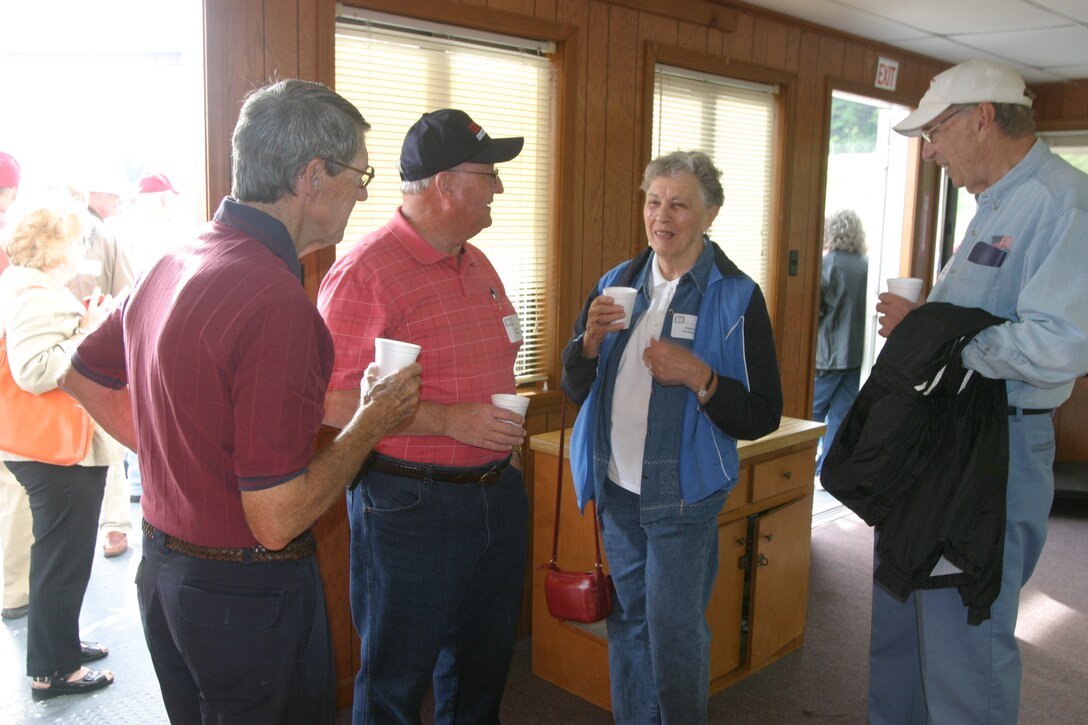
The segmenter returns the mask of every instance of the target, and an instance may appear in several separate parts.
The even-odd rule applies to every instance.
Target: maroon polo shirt
[[[244,518],[240,492],[276,486],[304,473],[312,457],[314,438],[322,421],[324,397],[333,365],[333,346],[328,330],[300,282],[300,266],[293,243],[284,226],[271,216],[227,198],[196,240],[166,255],[142,278],[124,304],[78,347],[72,362],[76,370],[100,384],[116,389],[130,387],[143,486],[142,507],[145,520],[166,533],[199,545],[219,547],[255,546],[256,542]]]

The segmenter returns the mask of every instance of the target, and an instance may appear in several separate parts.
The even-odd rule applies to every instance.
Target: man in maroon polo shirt
[[[145,274],[117,312],[81,344],[61,382],[111,434],[139,454],[143,477],[143,559],[137,574],[138,599],[146,638],[171,722],[333,722],[333,673],[322,586],[309,525],[340,496],[378,439],[416,410],[421,367],[413,365],[378,381],[375,368],[367,369],[363,398],[335,442],[314,457],[313,450],[333,361],[332,338],[300,282],[300,256],[341,240],[353,204],[367,198],[366,185],[373,176],[363,138],[369,126],[350,103],[321,84],[287,79],[248,95],[233,135],[233,189],[196,240],[167,254]]]

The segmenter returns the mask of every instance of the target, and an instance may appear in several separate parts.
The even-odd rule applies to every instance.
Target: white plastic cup
[[[922,288],[923,280],[918,278],[907,277],[905,278],[891,278],[887,280],[888,291],[913,303],[917,301]]]
[[[513,394],[492,394],[491,399],[492,405],[506,409],[524,417],[529,404],[529,398]],[[520,425],[511,421],[505,420],[503,421],[514,425]]]
[[[623,325],[622,329],[627,329],[630,325],[634,304],[638,291],[635,287],[607,287],[603,290],[603,294],[613,298],[615,304],[621,305],[624,309],[625,315],[623,319]]]
[[[379,375],[385,376],[393,373],[415,362],[421,349],[419,345],[396,340],[381,338],[375,338],[375,361],[379,368]]]

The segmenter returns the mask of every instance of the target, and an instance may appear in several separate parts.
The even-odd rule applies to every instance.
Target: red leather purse
[[[593,570],[586,572],[562,570],[557,560],[562,490],[563,486],[565,419],[566,400],[564,395],[562,406],[559,446],[555,519],[553,534],[553,550],[551,560],[541,567],[548,570],[545,577],[545,598],[549,613],[557,618],[583,623],[594,623],[607,618],[612,610],[614,588],[611,577],[604,574],[600,546],[600,535],[595,503],[591,501],[592,507],[591,511],[594,524],[594,539],[596,550],[596,562]]]

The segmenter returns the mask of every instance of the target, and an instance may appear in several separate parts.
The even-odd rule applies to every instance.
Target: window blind
[[[766,289],[772,184],[773,138],[777,88],[658,64],[655,70],[655,84],[652,153],[653,158],[677,150],[700,150],[708,154],[722,174],[721,180],[725,198],[724,204],[708,234],[744,272]]]
[[[443,108],[458,108],[466,112],[493,137],[524,136],[524,149],[513,161],[498,166],[505,191],[492,202],[493,224],[470,241],[483,250],[495,267],[521,320],[524,340],[515,365],[515,375],[519,383],[546,379],[545,343],[548,336],[546,301],[551,133],[548,45],[494,34],[459,33],[459,29],[403,19],[392,25],[388,16],[372,16],[352,8],[351,17],[338,17],[335,52],[336,90],[358,107],[372,127],[367,136],[367,147],[377,175],[368,188],[369,200],[355,206],[337,256],[349,250],[363,235],[387,223],[402,200],[397,164],[405,132],[423,113]]]

